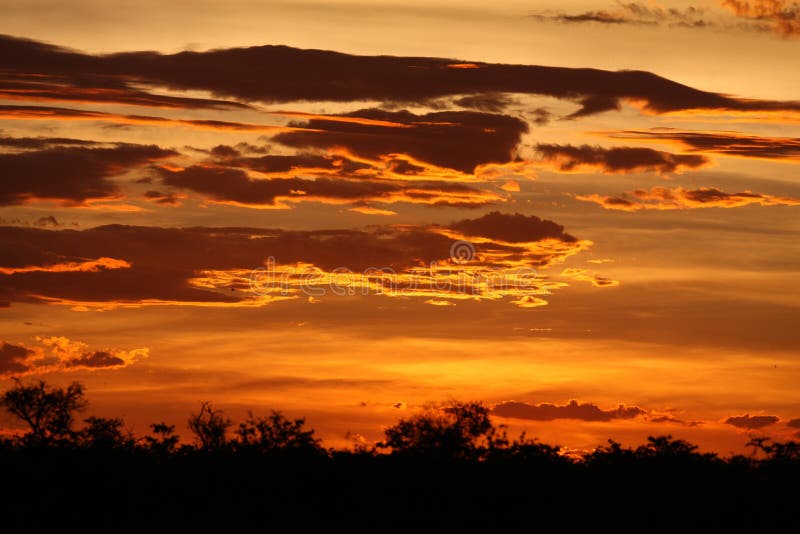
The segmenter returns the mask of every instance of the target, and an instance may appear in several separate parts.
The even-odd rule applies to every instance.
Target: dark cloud
[[[699,132],[668,129],[657,129],[655,130],[629,130],[610,133],[614,138],[674,141],[686,147],[696,151],[743,157],[774,159],[800,159],[800,139],[796,138],[766,137],[743,134],[732,132]]]
[[[454,100],[455,104],[463,107],[489,113],[500,113],[516,101],[508,95],[495,93],[484,93],[480,94],[470,95]]]
[[[576,238],[564,232],[564,227],[552,221],[541,219],[535,216],[526,216],[518,213],[514,214],[505,214],[495,211],[476,219],[468,219],[451,224],[450,228],[457,230],[471,236],[482,236],[501,241],[512,242],[527,242],[550,238],[557,239],[566,242],[575,242]]]
[[[241,157],[229,156],[220,158],[218,154],[213,154],[224,161],[227,165],[243,167],[251,170],[266,173],[312,172],[319,169],[337,174],[352,174],[359,170],[370,169],[369,164],[351,160],[345,157],[306,153],[301,152],[293,155],[276,155],[272,154],[254,157]],[[216,147],[217,152],[222,147]]]
[[[666,415],[661,416],[651,417],[647,421],[654,423],[668,423],[677,424],[689,427],[696,427],[701,425],[704,423],[701,421],[688,421]]]
[[[691,6],[682,9],[678,8],[666,8],[635,2],[624,3],[620,2],[614,9],[585,11],[577,13],[555,12],[544,12],[531,15],[535,20],[575,24],[584,23],[595,23],[613,25],[663,25],[685,27],[705,27],[713,24],[705,18],[705,9]]]
[[[0,173],[3,177],[0,187],[0,205],[24,204],[32,200],[43,199],[53,200],[68,204],[80,204],[91,199],[113,198],[119,194],[118,187],[110,178],[158,160],[176,155],[176,152],[149,145],[119,144],[112,148],[56,147],[34,151],[0,154]]]
[[[97,146],[99,143],[95,141],[67,138],[33,137],[24,137],[20,138],[14,137],[0,136],[0,146],[8,147],[18,149],[42,149],[51,147],[64,145],[69,146]]]
[[[797,419],[792,419],[787,422],[787,425],[792,428],[800,428],[800,418],[795,418]]]
[[[22,373],[28,370],[27,359],[35,353],[33,351],[23,346],[10,344],[4,341],[0,347],[0,375],[9,374],[15,374]]]
[[[65,362],[66,367],[101,368],[118,367],[126,365],[126,361],[118,356],[106,351],[94,351],[92,352],[87,352],[78,357]]]
[[[213,109],[245,109],[251,107],[243,103],[224,100],[173,96],[148,92],[137,88],[135,79],[116,75],[95,74],[90,71],[80,69],[74,72],[68,72],[45,61],[46,69],[40,72],[20,67],[15,61],[1,63],[16,65],[13,70],[6,70],[0,77],[0,99],[15,100],[88,102],[170,108]],[[45,47],[64,58],[64,51],[29,41],[11,39],[0,36],[0,54],[10,54],[22,52],[41,59],[48,54]],[[74,58],[80,54],[71,54]]]
[[[307,123],[295,124],[306,130],[279,133],[272,138],[276,142],[296,148],[315,148],[328,149],[342,147],[356,155],[368,158],[374,158],[395,153],[407,154],[415,158],[439,166],[470,173],[480,164],[509,162],[515,158],[515,152],[522,135],[528,131],[527,123],[518,118],[502,115],[465,111],[447,111],[417,115],[407,111],[386,111],[378,109],[365,109],[342,115],[341,117],[391,122],[405,127],[393,127],[376,124],[339,121],[336,117],[310,119]]]
[[[751,416],[747,414],[743,416],[733,416],[726,419],[725,423],[740,428],[752,430],[760,429],[778,422],[779,418],[775,416]]]
[[[51,227],[56,228],[64,225],[53,216],[51,215],[49,216],[44,216],[40,217],[33,222],[33,226],[41,228]]]
[[[800,110],[800,103],[741,99],[691,88],[647,72],[637,71],[609,71],[538,66],[467,63],[473,68],[452,68],[466,63],[454,59],[380,56],[357,56],[321,50],[303,50],[282,46],[266,46],[168,54],[153,52],[134,52],[103,55],[85,54],[37,42],[3,36],[0,40],[0,70],[16,73],[10,83],[23,83],[26,76],[58,73],[62,86],[77,87],[102,85],[130,90],[133,82],[183,90],[207,90],[221,97],[238,99],[246,102],[337,101],[425,102],[437,98],[476,94],[513,93],[541,94],[592,105],[594,110],[613,109],[624,99],[643,103],[650,112],[661,112],[701,108],[724,110]]]
[[[8,219],[0,218],[0,226],[30,226],[40,228],[56,228],[65,226],[65,223],[57,219],[55,216],[50,215],[48,216],[42,216],[32,220],[28,220],[15,217],[16,218]]]
[[[81,120],[107,122],[108,126],[125,128],[130,125],[141,125],[171,127],[176,126],[182,126],[194,129],[208,130],[252,132],[280,130],[284,128],[270,125],[213,120],[187,119],[172,119],[158,116],[136,115],[130,115],[56,107],[4,105],[0,105],[0,118],[7,119],[32,120]]]
[[[144,196],[148,201],[163,205],[176,206],[180,205],[180,196],[173,192],[163,192],[155,190],[149,190],[144,193]]]
[[[573,400],[565,405],[557,405],[545,403],[535,405],[513,401],[504,402],[494,407],[493,414],[502,417],[540,421],[551,421],[559,419],[575,419],[587,421],[600,421],[605,422],[617,419],[632,419],[647,412],[637,407],[626,407],[622,405],[612,410],[603,410],[594,404],[590,403],[579,403]]]
[[[538,126],[543,126],[549,123],[552,118],[552,113],[547,110],[543,108],[538,108],[527,114],[527,117],[529,121]]]
[[[578,171],[584,168],[610,173],[647,172],[667,173],[702,167],[708,163],[708,159],[700,155],[685,155],[669,153],[648,148],[634,147],[622,147],[606,148],[598,146],[584,145],[576,146],[572,145],[538,144],[536,150],[541,160],[553,164],[559,171]]]

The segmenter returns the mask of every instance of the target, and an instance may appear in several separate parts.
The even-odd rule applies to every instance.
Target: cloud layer
[[[21,344],[12,344],[4,341],[0,346],[0,377],[19,376],[57,372],[84,370],[115,369],[130,365],[149,355],[149,349],[143,348],[130,350],[112,349],[95,350],[91,348],[85,343],[61,336],[37,337],[37,345],[29,347]]]

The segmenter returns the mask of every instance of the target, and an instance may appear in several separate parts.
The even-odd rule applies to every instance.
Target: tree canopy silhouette
[[[208,451],[219,450],[223,448],[228,444],[227,433],[228,428],[232,425],[232,421],[224,416],[221,410],[214,409],[210,402],[202,402],[200,411],[196,414],[192,414],[188,420],[188,425],[196,440],[202,449]]]
[[[14,387],[6,391],[0,398],[0,404],[10,413],[28,425],[31,431],[27,438],[36,443],[43,443],[70,438],[74,436],[73,426],[76,414],[84,409],[87,405],[84,395],[84,388],[82,384],[74,382],[65,388],[51,386],[42,381],[27,385],[16,379]]]
[[[450,457],[471,457],[493,434],[495,429],[489,417],[490,410],[480,402],[465,403],[451,402],[443,408],[430,407],[423,412],[402,420],[385,430],[385,439],[378,447],[389,448],[395,453],[408,454],[433,454]]]
[[[319,439],[314,438],[314,429],[304,429],[306,419],[302,418],[293,420],[287,419],[280,411],[272,411],[271,415],[264,417],[255,417],[252,412],[248,412],[248,418],[240,424],[236,431],[238,447],[271,453],[278,452],[318,452],[322,450]]]

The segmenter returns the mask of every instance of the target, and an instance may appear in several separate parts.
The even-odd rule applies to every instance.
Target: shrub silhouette
[[[142,440],[146,448],[151,451],[163,454],[169,454],[174,452],[179,442],[179,437],[175,433],[175,425],[169,425],[166,423],[155,423],[150,425],[152,436],[145,436]]]
[[[394,454],[421,454],[442,456],[452,458],[473,458],[480,455],[495,430],[489,416],[490,410],[480,402],[472,402],[464,403],[452,402],[442,408],[429,408],[423,412],[402,420],[385,430],[385,440],[378,445],[381,448],[389,448]]]
[[[247,449],[256,450],[263,453],[288,452],[318,452],[322,450],[319,439],[314,438],[314,430],[305,430],[305,418],[290,420],[286,418],[278,411],[272,411],[271,415],[264,417],[255,417],[252,412],[248,412],[248,418],[240,424],[236,432],[237,437],[236,446],[241,449]]]
[[[129,434],[123,433],[124,421],[120,418],[105,418],[93,416],[85,419],[86,426],[81,431],[78,436],[80,441],[87,446],[107,449],[134,445],[134,438]]]
[[[10,413],[28,425],[30,429],[30,433],[26,435],[26,439],[33,443],[42,444],[72,439],[76,436],[73,427],[76,414],[84,409],[87,405],[84,395],[84,388],[79,382],[74,382],[65,388],[61,388],[47,385],[43,380],[27,385],[15,378],[15,386],[7,391],[0,398],[0,404]]]
[[[188,420],[188,425],[201,449],[208,451],[213,451],[222,449],[226,447],[228,443],[226,432],[228,428],[232,425],[232,421],[224,416],[222,410],[215,410],[210,402],[202,402],[199,413],[191,415]]]

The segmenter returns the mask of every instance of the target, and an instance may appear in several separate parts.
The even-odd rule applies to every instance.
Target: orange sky
[[[665,432],[723,453],[741,451],[750,433],[791,438],[800,417],[798,339],[800,160],[800,21],[788,2],[692,2],[649,3],[557,2],[371,2],[185,2],[1,1],[0,44],[0,375],[6,387],[13,376],[85,383],[95,413],[124,416],[138,434],[161,418],[180,427],[200,401],[211,400],[234,416],[276,407],[306,417],[329,445],[344,446],[348,433],[378,440],[383,427],[422,405],[454,399],[484,401],[496,408],[497,421],[568,448],[585,449],[614,438],[629,444]]]

